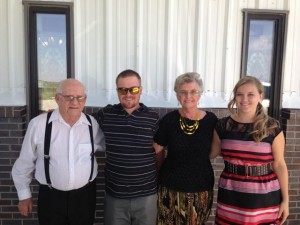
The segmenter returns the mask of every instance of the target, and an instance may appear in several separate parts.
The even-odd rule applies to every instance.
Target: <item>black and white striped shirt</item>
[[[156,193],[156,189],[157,185],[156,180],[155,153],[153,146],[153,137],[158,125],[158,121],[159,117],[157,112],[140,103],[140,107],[131,114],[127,113],[120,104],[112,105],[108,105],[93,115],[98,122],[104,133],[106,145],[106,164],[105,168],[106,190],[108,193],[114,197],[121,198],[133,198],[151,195]]]

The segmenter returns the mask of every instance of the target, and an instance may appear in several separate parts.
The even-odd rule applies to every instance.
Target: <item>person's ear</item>
[[[140,90],[139,93],[142,94],[143,88],[144,87],[140,86]]]
[[[58,103],[60,99],[60,95],[59,94],[55,94],[55,99],[56,103]]]

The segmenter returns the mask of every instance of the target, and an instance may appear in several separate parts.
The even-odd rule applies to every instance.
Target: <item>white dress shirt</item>
[[[91,155],[92,149],[91,145],[89,127],[90,123],[82,112],[80,118],[72,127],[66,123],[60,114],[57,108],[52,114],[49,120],[52,124],[52,128],[49,155],[50,155],[49,173],[52,185],[55,189],[65,191],[77,189],[86,185],[90,176],[91,170]],[[47,112],[32,119],[29,124],[24,139],[19,157],[14,164],[12,171],[12,175],[18,194],[19,200],[27,199],[31,197],[30,184],[35,170],[35,179],[41,184],[47,184],[45,176],[44,161],[44,147],[45,129]],[[104,136],[96,120],[92,117],[90,117],[92,121],[95,153],[98,150],[104,151],[105,147]],[[98,165],[95,157],[94,164],[93,180],[96,177]]]

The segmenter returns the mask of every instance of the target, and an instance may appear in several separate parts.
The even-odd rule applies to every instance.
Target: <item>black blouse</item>
[[[216,125],[216,130],[218,134],[220,139],[233,139],[247,141],[254,141],[253,136],[249,135],[253,130],[253,123],[242,123],[234,120],[230,115],[219,120]],[[266,123],[266,126],[269,127],[274,126],[273,132],[267,137],[262,140],[262,142],[267,142],[271,144],[272,144],[275,137],[283,130],[281,130],[279,122],[273,118],[269,117],[269,118]]]
[[[217,117],[211,112],[207,111],[205,116],[199,122],[199,126],[195,133],[191,135],[186,134],[181,130],[179,122],[180,114],[178,110],[175,110],[165,115],[160,122],[159,128],[154,137],[154,142],[162,146],[166,146],[168,150],[166,159],[161,168],[158,181],[160,185],[165,186],[176,191],[187,192],[197,192],[211,190],[213,189],[214,181],[214,176],[212,166],[209,157],[211,146],[213,131],[217,121]],[[195,121],[184,118],[191,126]]]

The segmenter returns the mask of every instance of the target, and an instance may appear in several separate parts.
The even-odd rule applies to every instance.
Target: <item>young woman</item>
[[[263,99],[263,86],[257,78],[249,76],[245,76],[238,81],[233,91],[233,99],[229,102],[228,107],[232,114],[218,121],[214,134],[210,157],[213,158],[221,153],[225,164],[225,168],[220,177],[217,202],[217,207],[215,223],[221,225],[241,224],[245,225],[270,224],[283,224],[289,215],[288,176],[287,167],[284,158],[284,152],[285,142],[283,132],[279,126],[279,122],[268,116],[261,103]],[[236,104],[236,110],[232,109]]]

